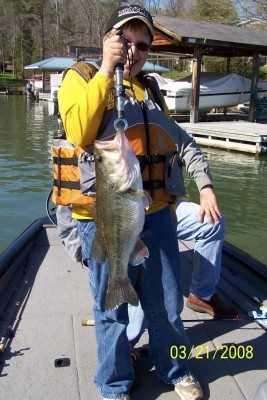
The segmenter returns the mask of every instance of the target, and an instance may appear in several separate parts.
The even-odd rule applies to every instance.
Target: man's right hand
[[[115,66],[120,63],[125,64],[127,61],[127,53],[125,44],[123,39],[120,35],[116,35],[116,34],[110,37],[105,37],[103,40],[103,58],[101,66],[99,72],[112,79],[114,75]]]

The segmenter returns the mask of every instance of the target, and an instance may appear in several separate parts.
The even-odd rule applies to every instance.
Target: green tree
[[[206,21],[213,22],[230,25],[237,25],[239,21],[238,13],[232,0],[215,0],[211,2],[210,0],[197,0],[196,4],[195,13],[196,19]]]
[[[195,18],[199,20],[223,24],[232,25],[236,25],[239,21],[238,14],[236,9],[232,0],[215,0],[211,2],[207,0],[197,0],[196,4],[195,13]],[[213,57],[204,56],[202,60],[202,66],[205,71],[224,72],[227,70],[227,59],[223,58]]]

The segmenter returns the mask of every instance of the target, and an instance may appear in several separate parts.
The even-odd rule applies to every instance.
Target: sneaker
[[[141,386],[140,385],[142,381],[142,378],[141,373],[137,365],[137,359],[139,356],[137,352],[133,351],[131,353],[132,362],[134,370],[135,376],[134,378],[133,387]]]
[[[199,383],[196,379],[191,373],[190,375],[185,377],[184,379],[179,382],[175,384],[175,392],[179,395],[181,400],[201,400],[203,396],[203,392]]]
[[[195,311],[207,313],[212,316],[216,318],[233,318],[237,317],[237,310],[235,307],[227,305],[221,300],[217,294],[213,295],[210,300],[207,301],[190,294],[187,300],[187,307]]]

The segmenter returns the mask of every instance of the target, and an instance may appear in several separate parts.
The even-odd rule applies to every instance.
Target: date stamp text
[[[192,345],[190,349],[183,345],[179,346],[171,346],[170,351],[170,357],[173,359],[188,359],[195,356],[195,359],[213,359],[218,358],[226,360],[229,359],[240,359],[238,360],[247,359],[252,359],[254,356],[254,351],[253,346],[249,345],[245,346],[243,345],[227,344],[223,344],[215,348],[211,348],[209,345]]]

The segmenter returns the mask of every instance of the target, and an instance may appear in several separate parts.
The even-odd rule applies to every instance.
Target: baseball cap
[[[118,29],[127,22],[133,19],[138,19],[144,22],[147,26],[153,39],[154,30],[153,25],[153,21],[152,17],[148,11],[142,7],[138,5],[130,5],[126,6],[122,6],[115,10],[106,24],[105,34],[113,28]]]

